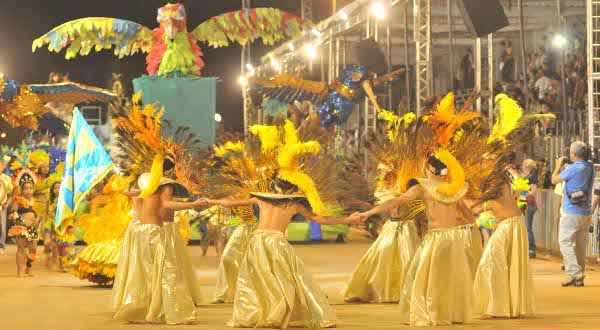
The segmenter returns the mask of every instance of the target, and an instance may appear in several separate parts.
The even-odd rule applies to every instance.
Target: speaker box
[[[456,2],[462,14],[467,29],[473,37],[482,37],[494,32],[504,27],[509,25],[509,21],[499,0],[458,0]]]

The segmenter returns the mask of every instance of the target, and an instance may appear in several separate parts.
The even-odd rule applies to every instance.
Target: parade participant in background
[[[223,251],[217,271],[217,280],[213,303],[233,303],[236,290],[239,271],[245,254],[247,250],[249,239],[257,224],[257,216],[252,207],[225,208],[215,205],[203,211],[201,214],[209,217],[211,222],[220,223],[227,222],[231,223],[234,219],[239,221],[234,230],[231,234]],[[214,147],[214,162],[213,171],[218,172],[230,156],[234,155],[242,150],[244,146],[243,142],[234,143],[230,141]]]
[[[506,181],[496,199],[484,202],[472,210],[477,213],[491,211],[496,219],[497,227],[486,245],[475,276],[475,312],[483,314],[482,318],[510,318],[531,316],[534,312],[533,285],[527,256],[528,240],[520,209],[517,204],[517,197],[510,185],[512,177],[506,172]]]
[[[209,203],[229,207],[246,207],[257,206],[259,210],[259,220],[257,228],[250,236],[238,275],[231,325],[235,327],[273,327],[284,328],[291,326],[318,328],[335,326],[336,317],[324,294],[305,271],[303,264],[285,238],[284,232],[294,216],[300,215],[307,220],[311,219],[324,224],[350,223],[344,219],[334,218],[331,214],[345,205],[340,203],[354,201],[356,188],[349,182],[355,178],[345,172],[343,164],[330,154],[321,152],[320,143],[315,140],[303,140],[315,131],[306,131],[306,126],[297,127],[290,121],[286,119],[282,125],[254,125],[249,131],[260,140],[260,146],[251,137],[245,142],[229,142],[222,146],[228,150],[228,156],[223,158],[209,186],[214,195],[227,196],[227,199],[207,199]]]
[[[186,197],[189,191],[198,195],[204,183],[205,155],[193,152],[200,148],[198,139],[184,127],[173,127],[173,131],[161,125],[163,111],[158,111],[152,105],[140,106],[141,94],[136,94],[130,104],[115,104],[113,119],[118,136],[117,143],[120,152],[117,156],[120,168],[126,175],[138,177],[137,182],[139,193],[134,190],[127,193],[134,197],[135,219],[129,223],[121,247],[112,293],[111,305],[115,319],[133,322],[142,322],[176,324],[196,322],[199,316],[195,306],[201,302],[199,284],[187,253],[186,247],[174,221],[174,211],[199,207],[207,204],[202,201],[191,202],[175,201],[175,197]]]
[[[130,185],[132,178],[125,177],[115,174],[98,186],[101,190],[96,194],[89,196],[91,206],[89,211],[77,217],[72,225],[84,231],[83,240],[87,245],[66,266],[70,273],[80,278],[102,285],[109,285],[113,282],[119,256],[119,252],[125,231],[131,219],[130,213],[131,207],[130,199],[124,192]]]
[[[24,274],[28,276],[32,276],[32,263],[36,260],[37,256],[36,251],[37,247],[39,220],[38,216],[34,210],[34,192],[35,180],[33,175],[28,171],[22,171],[15,179],[18,184],[18,189],[11,205],[12,210],[10,219],[14,222],[10,229],[8,235],[15,238],[17,245],[16,261],[17,269],[17,276],[20,277]]]
[[[59,165],[58,170],[61,174],[55,173],[48,178],[49,192],[48,198],[42,225],[44,244],[46,256],[46,266],[52,269],[56,269],[60,271],[64,271],[60,256],[61,244],[59,240],[58,234],[54,225],[54,221],[56,213],[56,205],[60,189],[60,182],[62,178],[62,171],[63,166]]]
[[[359,301],[380,303],[393,302],[398,302],[404,282],[404,276],[411,263],[421,238],[418,228],[423,226],[419,224],[425,222],[425,206],[421,200],[416,200],[399,209],[390,211],[389,219],[383,227],[377,239],[371,246],[359,262],[352,275],[344,294],[344,301],[353,302]],[[410,179],[407,185],[409,189],[419,183],[416,179]]]
[[[529,258],[536,258],[536,250],[534,230],[533,225],[535,213],[537,212],[538,208],[535,196],[536,190],[537,192],[538,174],[537,163],[531,159],[525,159],[521,166],[521,174],[524,179],[528,180],[529,190],[525,192],[525,217],[527,228],[529,247]]]
[[[10,157],[8,154],[8,150],[2,150],[0,157],[0,255],[5,254],[6,242],[8,226],[7,225],[7,221],[9,201],[11,200],[13,188],[12,179],[8,175],[4,173],[9,161],[10,161]]]
[[[244,256],[247,250],[248,242],[252,233],[256,228],[257,224],[257,220],[253,212],[248,212],[248,208],[234,208],[231,213],[232,217],[239,221],[229,238],[221,256],[217,272],[217,279],[214,299],[214,303],[233,303],[236,290],[236,285],[240,267]]]

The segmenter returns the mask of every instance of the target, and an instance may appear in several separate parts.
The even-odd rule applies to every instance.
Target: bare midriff
[[[140,199],[141,201],[139,204],[139,211],[136,210],[138,218],[141,223],[148,224],[152,224],[162,226],[163,220],[164,211],[161,206],[160,194],[155,194],[145,198]]]

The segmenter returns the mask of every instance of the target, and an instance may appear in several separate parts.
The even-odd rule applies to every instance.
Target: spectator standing
[[[531,159],[525,159],[522,164],[521,169],[521,176],[529,181],[530,190],[527,192],[526,199],[525,218],[529,244],[529,258],[536,258],[536,250],[535,237],[533,227],[535,213],[537,212],[538,208],[537,202],[534,194],[536,193],[537,189],[538,176],[537,163]]]
[[[571,143],[569,156],[572,163],[568,164],[567,158],[562,157],[557,160],[554,172],[552,176],[552,183],[557,184],[564,181],[564,189],[561,214],[559,225],[559,244],[567,277],[560,285],[565,286],[584,286],[585,262],[588,232],[591,221],[591,207],[594,173],[593,164],[588,161],[589,153],[587,145],[579,140]]]
[[[514,83],[514,77],[515,73],[513,52],[512,43],[509,41],[504,41],[500,44],[504,47],[500,59],[500,68],[501,78],[503,82],[510,83]]]
[[[475,77],[474,66],[472,58],[472,51],[469,49],[467,53],[463,57],[461,61],[460,66],[462,72],[463,82],[463,89],[470,89],[474,88],[475,82]]]

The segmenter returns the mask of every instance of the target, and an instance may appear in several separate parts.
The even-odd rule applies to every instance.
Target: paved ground
[[[0,256],[0,329],[22,330],[39,329],[55,330],[146,329],[174,329],[172,326],[122,324],[111,320],[111,315],[107,308],[111,289],[94,287],[67,274],[44,271],[41,261],[35,265],[36,276],[32,278],[15,278],[14,248],[10,248],[6,256]],[[482,321],[475,318],[472,323],[457,328],[482,329],[600,329],[600,272],[593,270],[588,275],[585,288],[562,288],[558,285],[562,277],[558,261],[549,259],[537,259],[532,262],[538,315],[532,319]],[[393,304],[351,305],[342,304],[341,292],[348,277],[359,258],[369,246],[369,241],[359,240],[346,244],[295,245],[295,249],[327,293],[337,312],[340,322],[339,327],[343,329],[389,329],[404,328],[398,321],[397,306]],[[191,254],[207,298],[212,297],[217,261],[215,256],[202,257],[200,247],[190,247]],[[231,306],[219,305],[200,306],[204,319],[199,324],[192,326],[177,326],[178,329],[230,329],[224,326],[231,313]]]

